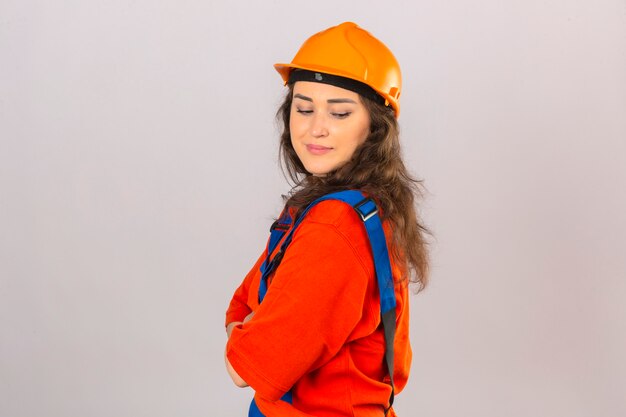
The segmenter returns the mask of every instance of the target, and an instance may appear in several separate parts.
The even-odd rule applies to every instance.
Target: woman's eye
[[[313,111],[311,110],[298,109],[295,111],[299,112],[297,113],[306,114],[304,115],[313,113]]]
[[[333,116],[340,119],[343,119],[347,117],[352,113],[350,112],[345,112],[343,113],[331,113],[332,115]]]

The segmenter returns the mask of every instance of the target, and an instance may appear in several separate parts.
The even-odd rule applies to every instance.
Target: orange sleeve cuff
[[[225,326],[233,322],[242,322],[247,315],[252,311],[244,306],[237,308],[232,308],[227,311],[226,316],[225,322]]]
[[[231,365],[242,379],[255,390],[256,393],[262,397],[272,401],[278,401],[285,393],[289,391],[290,387],[281,387],[276,384],[267,377],[258,371],[258,367],[255,367],[252,361],[247,358],[244,353],[237,349],[237,345],[241,338],[241,325],[235,327],[227,344],[226,353],[228,359]]]

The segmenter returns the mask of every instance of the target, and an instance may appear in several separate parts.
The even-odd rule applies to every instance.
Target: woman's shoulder
[[[329,225],[345,232],[355,229],[363,229],[361,218],[352,206],[342,201],[330,199],[322,201],[318,203],[312,208],[303,220],[303,222]]]
[[[334,254],[340,256],[356,256],[368,272],[374,271],[370,251],[370,245],[368,236],[362,220],[353,207],[346,203],[338,200],[326,200],[316,204],[307,214],[296,233],[302,239],[316,246],[324,240],[334,241],[338,239],[344,243],[335,247]]]

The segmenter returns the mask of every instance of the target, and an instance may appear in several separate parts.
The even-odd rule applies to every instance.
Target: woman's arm
[[[227,371],[232,379],[236,386],[243,388],[249,386],[239,375],[232,366],[226,355],[226,348],[224,354]],[[226,330],[228,339],[232,332],[235,327],[248,321],[254,316],[254,312],[251,312],[244,320],[243,322],[232,322],[227,325]]]
[[[240,285],[236,290],[233,295],[228,308],[226,312],[225,323],[226,326],[234,322],[242,322],[247,315],[252,311],[248,303],[250,287],[256,273],[258,272],[261,265],[265,259],[267,249],[265,249],[245,277]]]
[[[241,388],[247,387],[248,385],[239,375],[234,369],[230,363],[226,355],[226,348],[224,354],[224,355],[227,371],[235,384],[237,386]]]
[[[230,338],[230,336],[234,327],[238,325],[244,323],[242,322],[236,321],[228,324],[226,328],[227,338]]]
[[[278,400],[293,386],[300,377],[325,363],[339,351],[365,312],[369,315],[370,307],[363,304],[369,299],[369,284],[373,282],[373,264],[367,239],[361,220],[352,208],[337,202],[341,211],[330,213],[331,220],[341,224],[347,221],[347,226],[340,228],[331,223],[319,221],[313,216],[303,221],[273,278],[265,298],[256,311],[256,315],[252,323],[235,328],[227,345],[227,357],[241,378],[261,396],[269,400]],[[321,202],[319,206],[335,203]]]

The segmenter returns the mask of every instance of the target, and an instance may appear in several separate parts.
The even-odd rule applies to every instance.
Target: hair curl
[[[363,96],[359,96],[370,116],[370,132],[365,142],[356,149],[351,160],[322,177],[312,175],[307,171],[297,155],[291,143],[290,127],[290,117],[293,95],[293,85],[289,85],[289,89],[276,115],[278,122],[282,122],[280,141],[280,162],[284,175],[295,184],[288,195],[283,196],[287,207],[295,207],[298,213],[314,200],[328,193],[348,189],[359,189],[366,193],[376,201],[382,212],[382,219],[391,221],[393,233],[392,258],[403,270],[403,275],[397,282],[407,281],[418,284],[418,292],[425,288],[428,281],[429,271],[428,243],[425,237],[434,234],[421,223],[415,208],[416,198],[423,198],[424,189],[423,180],[414,179],[409,173],[402,160],[399,138],[399,127],[392,108],[377,103]]]

